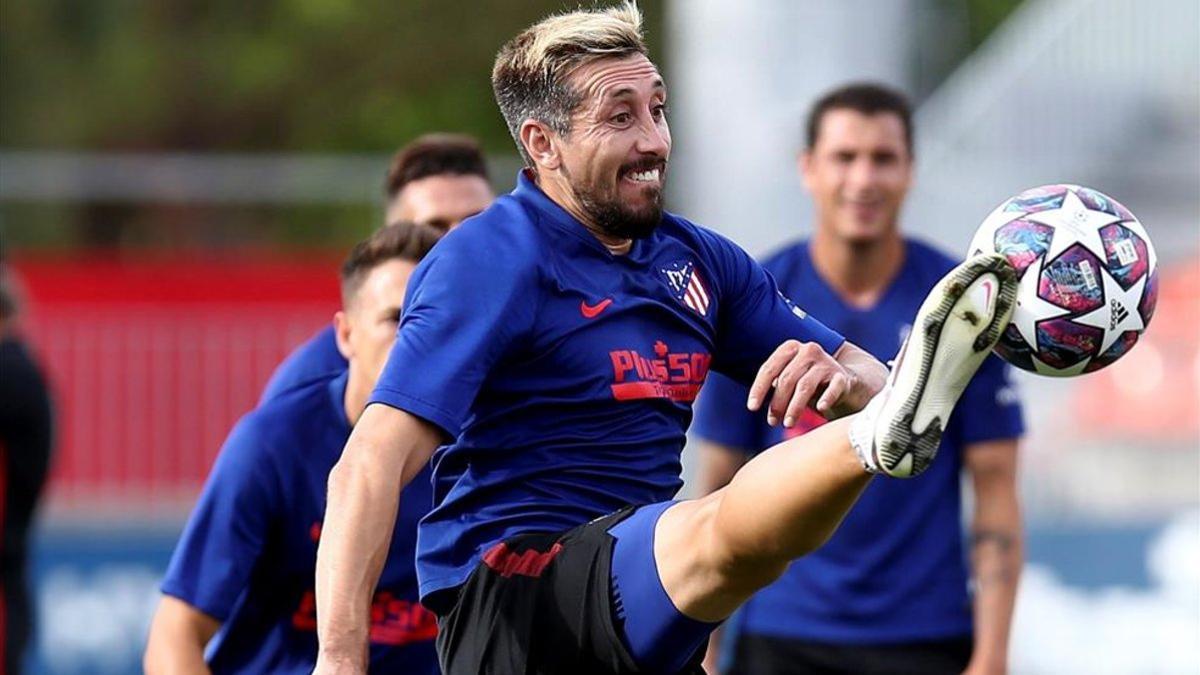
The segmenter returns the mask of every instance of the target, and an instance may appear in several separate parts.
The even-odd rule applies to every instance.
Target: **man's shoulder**
[[[907,263],[920,270],[935,274],[939,278],[960,262],[942,249],[919,238],[911,237],[905,237],[905,243],[907,248],[908,258]]]
[[[666,237],[674,239],[701,254],[709,256],[731,251],[744,252],[741,247],[728,237],[712,229],[696,223],[680,215],[664,211],[662,222],[659,228],[659,232]]]
[[[808,260],[808,239],[804,238],[792,241],[774,249],[761,258],[761,263],[764,268],[776,276],[782,273],[793,271]]]
[[[503,195],[495,200],[485,211],[467,220],[444,236],[433,249],[427,260],[452,255],[474,256],[468,260],[474,264],[485,264],[491,260],[512,268],[512,255],[520,256],[532,260],[538,260],[543,249],[542,239],[544,235],[538,224],[536,212],[511,195]]]
[[[664,213],[663,229],[666,234],[675,238],[702,254],[728,261],[732,257],[752,261],[750,254],[737,243],[725,235],[674,214]],[[773,251],[764,258],[758,259],[757,264],[779,280],[788,278],[807,261],[807,240],[799,240]]]
[[[345,371],[348,367],[348,363],[337,347],[333,325],[327,325],[294,350],[280,363],[264,388],[260,401],[260,406],[288,391]]]
[[[300,384],[265,401],[245,415],[238,421],[229,437],[228,449],[240,453],[251,453],[265,456],[280,453],[291,456],[297,447],[305,447],[318,437],[316,432],[333,423],[329,386],[335,374]]]
[[[5,335],[0,340],[0,368],[5,374],[5,379],[19,380],[24,387],[24,383],[43,379],[41,369],[24,340],[14,335]]]

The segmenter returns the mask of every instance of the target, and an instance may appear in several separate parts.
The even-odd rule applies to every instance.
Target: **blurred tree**
[[[478,0],[469,3],[428,0],[168,0],[157,2],[142,0],[0,0],[0,148],[42,150],[252,152],[268,151],[388,153],[419,134],[439,129],[476,134],[490,153],[515,153],[492,97],[489,76],[495,52],[504,41],[540,17],[575,5],[555,0]],[[120,204],[5,204],[0,204],[0,226],[15,245],[74,245],[108,247],[239,245],[283,240],[300,245],[343,245],[373,228],[379,216],[371,205],[271,207]],[[641,0],[649,41],[656,56],[662,55],[662,0]]]
[[[983,43],[1000,24],[1021,4],[1024,0],[913,0],[916,28],[913,55],[912,93],[919,102],[929,95],[951,74],[961,61]]]
[[[0,144],[5,147],[113,150],[332,151],[388,151],[413,136],[433,129],[451,129],[479,135],[490,151],[507,151],[511,143],[492,101],[489,70],[496,50],[504,40],[536,19],[565,6],[555,0],[482,0],[466,3],[426,0],[258,0],[226,0],[147,2],[128,0],[4,0],[0,36]],[[651,44],[661,51],[662,0],[643,0]]]

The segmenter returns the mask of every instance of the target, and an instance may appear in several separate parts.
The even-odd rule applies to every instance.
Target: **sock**
[[[874,439],[874,432],[878,415],[882,407],[885,396],[890,389],[890,382],[870,400],[865,408],[853,417],[848,428],[848,435],[850,443],[867,473],[880,473],[880,469],[875,460],[873,451]]]

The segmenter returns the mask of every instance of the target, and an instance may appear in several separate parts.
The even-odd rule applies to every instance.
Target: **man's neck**
[[[904,260],[904,243],[897,230],[893,229],[890,233],[873,242],[865,243],[850,242],[835,236],[826,228],[819,228],[812,240],[811,256],[813,265],[818,274],[849,305],[860,308],[869,308],[877,303],[886,289],[899,273]]]
[[[592,220],[572,190],[560,180],[552,179],[546,179],[537,173],[533,173],[531,177],[545,195],[565,210],[588,230],[612,255],[625,255],[632,249],[632,239],[614,237],[603,232]]]
[[[362,414],[373,387],[357,369],[351,366],[343,399],[343,408],[348,422],[352,427]]]

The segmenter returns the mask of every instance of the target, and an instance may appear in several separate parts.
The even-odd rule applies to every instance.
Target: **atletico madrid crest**
[[[673,296],[677,300],[701,316],[706,316],[711,302],[711,292],[692,261],[676,261],[660,269],[665,281]]]

